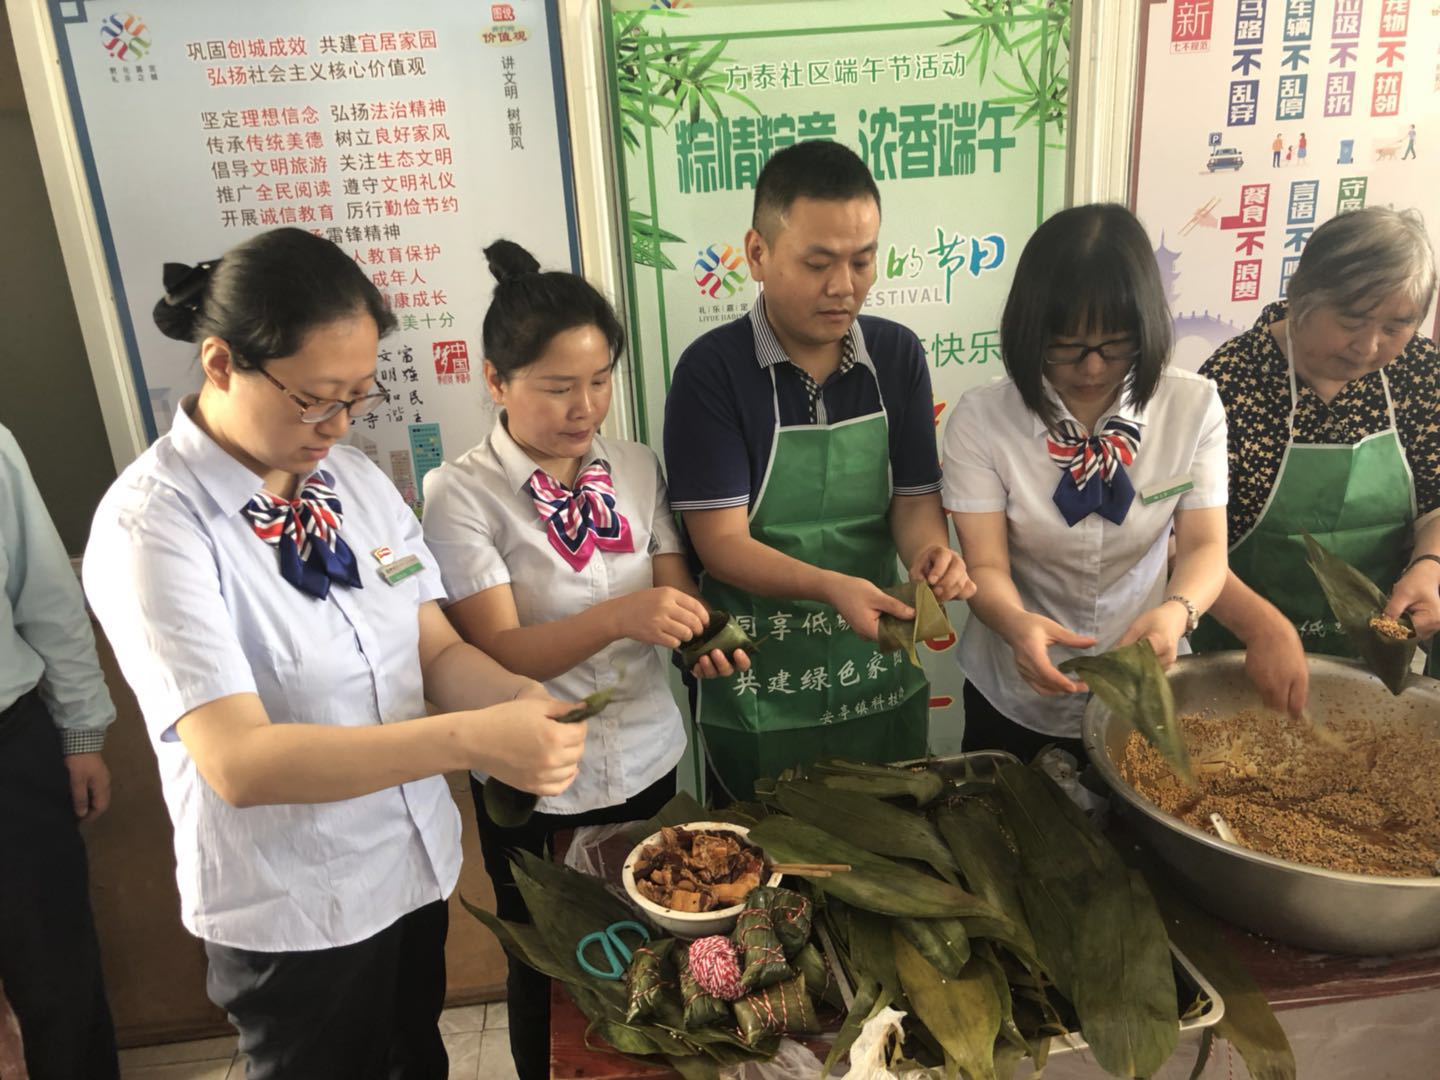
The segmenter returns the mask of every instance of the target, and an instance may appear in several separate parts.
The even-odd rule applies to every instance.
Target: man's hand
[[[877,639],[879,619],[882,614],[890,614],[902,619],[914,619],[914,609],[879,588],[871,582],[863,578],[841,575],[836,575],[836,580],[828,591],[828,601],[860,637],[873,641]]]
[[[73,807],[76,817],[82,824],[96,819],[109,807],[111,791],[110,775],[100,752],[69,754],[64,759],[69,775]]]

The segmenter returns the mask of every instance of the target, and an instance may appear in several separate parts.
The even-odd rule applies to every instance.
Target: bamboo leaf
[[[513,874],[534,923],[558,964],[569,974],[564,981],[586,985],[605,993],[618,990],[622,1000],[624,995],[620,984],[590,976],[580,965],[575,953],[576,944],[589,933],[604,929],[616,922],[637,919],[637,914],[598,879],[556,864],[521,849],[512,861]]]
[[[813,886],[827,895],[834,896],[855,907],[884,914],[926,918],[973,915],[1004,919],[1001,913],[968,892],[904,864],[879,856],[802,821],[775,814],[759,822],[750,832],[750,839],[761,846],[775,862],[848,863],[852,870],[813,880]]]
[[[696,81],[708,71],[711,66],[720,59],[728,40],[721,39],[703,56],[698,60],[688,73],[690,81]]]
[[[919,952],[946,978],[957,978],[971,957],[971,945],[964,921],[958,918],[936,919],[919,919],[902,917],[894,920],[894,925]],[[1005,995],[1008,1002],[1008,987]]]
[[[1154,745],[1189,786],[1195,785],[1189,754],[1176,716],[1174,699],[1168,680],[1148,640],[1143,638],[1127,646],[1096,656],[1075,657],[1060,664],[1060,670],[1081,678],[1121,722],[1128,724]]]
[[[1371,619],[1381,616],[1388,602],[1388,596],[1359,570],[1329,551],[1309,534],[1304,533],[1309,565],[1325,594],[1329,607],[1358,655],[1370,670],[1396,695],[1400,694],[1409,680],[1411,664],[1419,641],[1408,616],[1402,616],[1399,621],[1409,632],[1408,638],[1400,639],[1384,636],[1371,625]]]
[[[848,921],[848,945],[851,958],[862,979],[873,979],[879,984],[882,1003],[899,1008],[904,1001],[904,994],[895,964],[890,921],[882,916],[858,909],[850,909]]]
[[[957,867],[954,857],[928,820],[918,814],[906,811],[865,794],[832,789],[806,779],[776,783],[776,797],[781,807],[794,818],[845,838],[872,853],[926,862],[948,882],[958,885]]]
[[[980,799],[967,799],[938,811],[936,820],[940,831],[954,855],[965,883],[975,894],[1008,917],[1008,927],[978,925],[973,919],[968,927],[973,936],[993,937],[1005,944],[1032,970],[1039,968],[1035,942],[1027,924],[1018,885],[1021,869],[1018,857],[1006,835],[993,802]]]
[[[1227,1039],[1239,1051],[1253,1080],[1295,1080],[1297,1073],[1296,1059],[1285,1033],[1263,993],[1218,930],[1214,920],[1184,897],[1172,883],[1168,872],[1149,852],[1134,845],[1125,845],[1126,859],[1143,873],[1163,917],[1168,936],[1210,982],[1225,1005],[1225,1012],[1213,1029],[1217,1037]]]
[[[569,975],[555,960],[548,947],[532,925],[503,921],[492,913],[469,902],[461,895],[460,902],[466,910],[495,934],[507,952],[532,968],[553,978],[565,979]]]
[[[527,822],[538,804],[539,796],[518,789],[492,776],[486,779],[483,786],[483,799],[486,812],[495,823],[504,827],[519,827]],[[585,720],[601,712],[611,701],[618,688],[617,684],[590,693],[578,707],[556,719],[561,723],[573,723]]]
[[[627,831],[627,835],[637,844],[665,827],[684,826],[700,821],[715,821],[752,827],[756,818],[736,811],[734,807],[723,809],[707,809],[686,792],[680,791],[652,818],[636,824]]]
[[[1077,974],[1072,1001],[1080,1020],[1081,1030],[1098,1064],[1109,1073],[1125,1076],[1150,1076],[1167,1061],[1179,1043],[1174,977],[1166,930],[1145,883],[1137,872],[1103,877],[1081,912],[1075,931]]]
[[[1001,1011],[992,982],[981,961],[973,961],[957,979],[947,979],[897,930],[893,935],[897,971],[914,1012],[948,1056],[954,1060],[971,1080],[995,1080],[994,1048],[1001,1021]]]
[[[877,798],[910,797],[918,807],[926,806],[944,792],[945,780],[930,768],[909,768],[848,762],[837,758],[818,762],[807,768],[808,775],[828,788],[863,793]]]

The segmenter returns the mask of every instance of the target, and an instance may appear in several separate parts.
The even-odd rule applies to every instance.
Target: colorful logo
[[[103,46],[114,59],[124,61],[135,61],[143,58],[152,45],[147,33],[147,26],[139,16],[127,13],[123,18],[118,14],[111,14],[101,25],[101,37]]]
[[[512,5],[507,3],[497,3],[491,5],[491,20],[496,23],[507,22],[513,22],[517,19]]]
[[[695,262],[696,282],[702,293],[713,298],[733,296],[748,279],[743,252],[729,244],[712,244],[702,251]]]
[[[468,383],[470,379],[470,365],[468,357],[468,344],[463,340],[432,342],[432,353],[437,381],[442,384]]]

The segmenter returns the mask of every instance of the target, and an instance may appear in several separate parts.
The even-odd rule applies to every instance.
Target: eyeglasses
[[[1132,362],[1140,353],[1140,348],[1130,339],[1118,339],[1094,345],[1072,344],[1047,345],[1045,363],[1051,366],[1078,366],[1092,353],[1098,354],[1105,363],[1112,364]]]
[[[300,409],[300,420],[307,424],[318,424],[334,417],[342,410],[346,410],[352,420],[364,417],[390,399],[390,394],[377,379],[374,392],[350,400],[334,399],[308,400],[291,391],[261,367],[258,372],[274,386],[292,400]]]

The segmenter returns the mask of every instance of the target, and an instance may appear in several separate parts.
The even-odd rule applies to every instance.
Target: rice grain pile
[[[1273,856],[1327,869],[1384,876],[1429,877],[1440,871],[1440,743],[1402,725],[1390,726],[1382,734],[1366,719],[1343,716],[1329,717],[1330,732],[1320,738],[1309,721],[1267,712],[1244,710],[1221,718],[1195,713],[1179,717],[1195,769],[1199,790],[1188,789],[1161,756],[1139,733],[1131,733],[1119,768],[1128,782],[1160,809],[1214,835],[1210,814],[1221,813],[1243,846]]]

